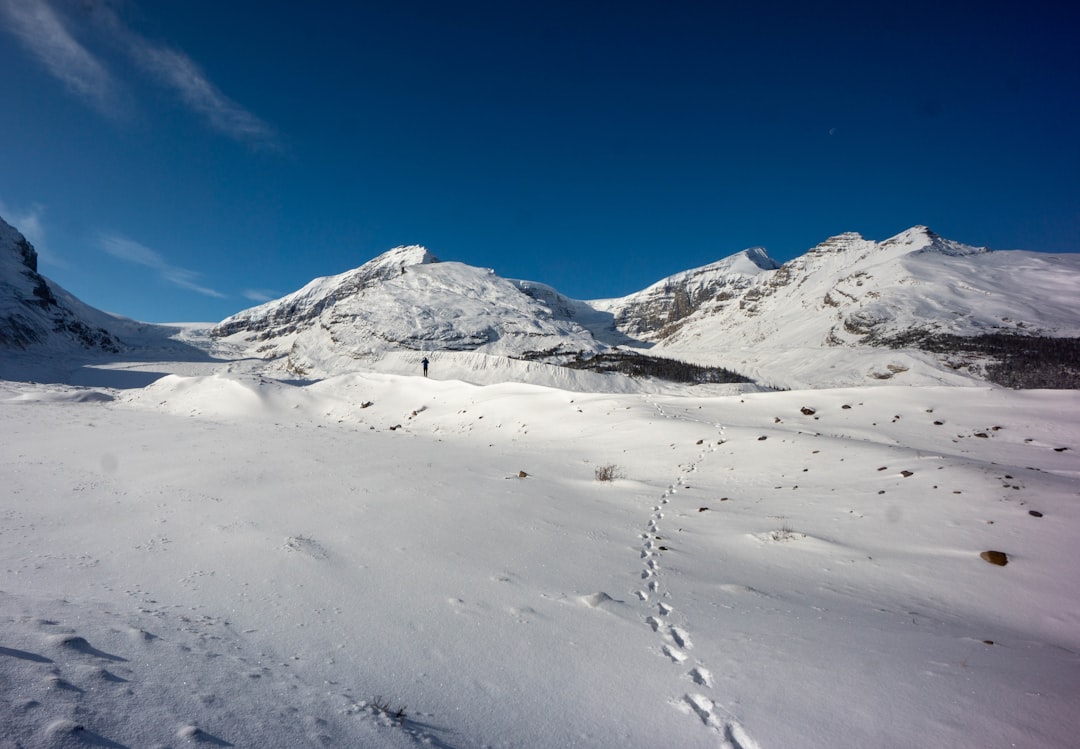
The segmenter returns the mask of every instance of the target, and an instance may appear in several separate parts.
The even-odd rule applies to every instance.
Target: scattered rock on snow
[[[802,407],[800,410],[803,415],[810,416],[816,414],[816,409],[811,408],[807,407]]]
[[[609,603],[622,603],[615,599],[605,592],[601,591],[590,595],[582,596],[579,599],[582,603],[591,608],[596,608]]]
[[[989,563],[1000,566],[1005,566],[1008,562],[1008,557],[1006,553],[994,550],[989,550],[981,553],[980,557]]]

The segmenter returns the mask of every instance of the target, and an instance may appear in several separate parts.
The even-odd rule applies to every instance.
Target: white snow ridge
[[[211,327],[160,328],[122,320],[109,329],[121,352],[94,351],[73,338],[3,345],[0,395],[0,747],[724,747],[738,749],[946,746],[1063,749],[1080,733],[1076,686],[1080,681],[1080,503],[1080,390],[999,388],[967,368],[948,375],[935,352],[874,347],[843,323],[861,313],[879,338],[930,320],[952,334],[1026,328],[1067,341],[1076,331],[1072,258],[973,251],[917,228],[884,243],[846,234],[777,269],[753,250],[620,300],[591,304],[406,248]],[[633,352],[684,356],[745,370],[758,383],[700,384],[564,367],[578,357]],[[2,266],[6,309],[31,320],[25,262]],[[816,361],[788,368],[782,346],[813,350]],[[909,366],[885,381],[864,374],[879,363]],[[1006,277],[1032,291],[1004,296]],[[833,328],[841,344],[817,342]],[[805,383],[784,392],[763,385]]]

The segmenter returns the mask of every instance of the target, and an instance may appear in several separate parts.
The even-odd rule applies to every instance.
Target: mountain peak
[[[355,275],[356,279],[365,283],[387,280],[405,273],[407,268],[420,265],[439,263],[440,261],[424,247],[419,245],[403,245],[391,249],[365,263],[353,271],[347,272],[344,276]]]
[[[52,342],[61,349],[66,344],[74,343],[85,349],[99,349],[112,352],[119,351],[120,343],[110,331],[99,325],[102,313],[86,306],[39,274],[37,252],[23,234],[0,218],[0,348],[22,349]]]
[[[882,242],[881,247],[908,247],[910,252],[929,252],[952,256],[962,256],[978,254],[989,252],[987,248],[968,245],[944,238],[939,235],[926,226],[922,225],[917,225]]]
[[[36,273],[38,268],[38,259],[37,252],[25,237],[15,228],[0,218],[0,252],[7,256],[1,259],[8,263],[12,258],[18,264],[23,266],[32,273]]]
[[[867,242],[859,232],[845,232],[840,234],[830,237],[807,252],[810,254],[827,254],[845,252]]]
[[[436,263],[441,262],[422,245],[402,245],[392,248],[375,258],[367,264],[395,264],[407,266],[414,265]]]
[[[765,248],[761,247],[753,247],[743,251],[741,255],[750,261],[753,265],[762,270],[774,270],[779,268],[781,265],[769,256]]]

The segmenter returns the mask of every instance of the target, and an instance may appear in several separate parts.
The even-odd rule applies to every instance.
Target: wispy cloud
[[[46,209],[40,204],[35,203],[26,211],[14,210],[0,199],[0,214],[8,223],[19,231],[31,244],[37,253],[39,261],[48,265],[65,268],[69,267],[52,252],[46,239],[46,232],[43,218]]]
[[[128,27],[105,0],[83,0],[83,4],[89,15],[130,57],[139,69],[160,85],[173,90],[187,107],[205,119],[211,127],[231,138],[258,147],[276,148],[278,141],[276,133],[270,125],[229,98],[213,84],[198,64],[182,51],[147,39]]]
[[[130,51],[139,66],[163,85],[173,89],[190,109],[204,117],[213,128],[234,139],[254,146],[277,148],[277,137],[275,131],[264,121],[226,97],[205,75],[197,64],[183,52],[152,44],[134,34],[130,34]]]
[[[198,281],[201,274],[191,270],[175,266],[168,262],[160,253],[137,242],[115,234],[103,234],[100,238],[100,243],[103,250],[113,257],[152,269],[164,280],[178,287],[216,298],[227,298],[225,295],[211,288],[201,285]]]
[[[249,300],[259,303],[270,301],[281,296],[279,293],[269,290],[259,289],[245,289],[242,293],[243,296]]]
[[[111,114],[116,96],[116,84],[112,75],[101,62],[73,37],[65,24],[49,4],[43,0],[0,0],[0,17],[6,21],[7,28],[40,60],[47,70],[62,82],[67,88],[104,114]]]
[[[0,21],[70,90],[86,100],[98,111],[111,116],[118,110],[121,85],[99,56],[79,41],[76,36],[104,41],[123,52],[138,70],[160,86],[172,90],[183,104],[221,134],[257,148],[278,149],[280,139],[272,126],[225,95],[209,78],[197,63],[181,50],[147,39],[127,26],[106,0],[79,0],[75,12],[65,15],[58,13],[56,0],[0,0]],[[97,34],[87,34],[86,23],[91,23]]]

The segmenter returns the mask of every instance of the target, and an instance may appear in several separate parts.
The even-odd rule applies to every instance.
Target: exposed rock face
[[[678,331],[684,321],[696,313],[704,316],[721,313],[732,304],[737,305],[758,276],[767,271],[773,271],[781,267],[761,248],[753,248],[712,264],[671,276],[642,291],[614,302],[612,306],[616,327],[627,335],[652,340],[662,340],[670,337]]]
[[[122,345],[113,333],[89,319],[84,305],[38,273],[37,253],[21,233],[0,219],[0,347],[26,349],[52,344],[62,347],[73,342],[82,348],[116,353]]]
[[[355,269],[339,275],[316,279],[298,291],[279,299],[244,311],[228,318],[215,327],[213,334],[220,338],[240,332],[255,334],[258,339],[266,339],[295,332],[311,326],[325,310],[349,299],[362,296],[367,292],[398,276],[406,274],[411,266],[438,263],[438,259],[424,248],[417,246],[402,246],[389,251]]]

